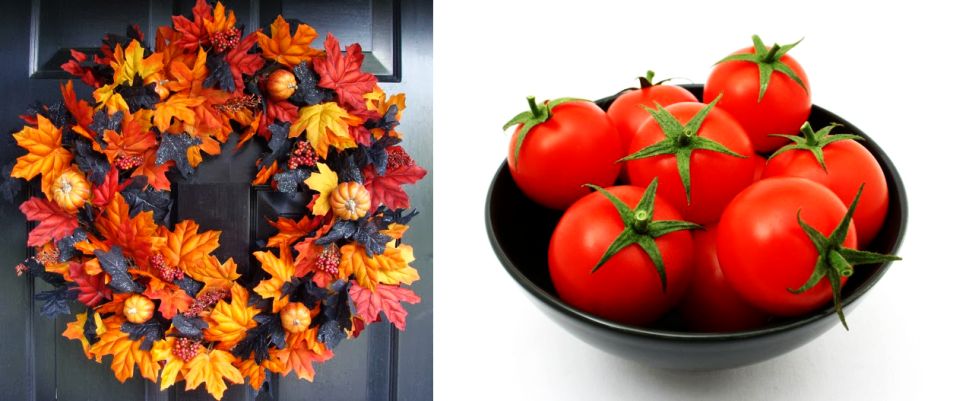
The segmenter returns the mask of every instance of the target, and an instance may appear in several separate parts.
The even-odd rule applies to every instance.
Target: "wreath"
[[[400,241],[415,211],[401,185],[415,183],[427,173],[400,146],[402,135],[396,130],[406,104],[403,93],[386,97],[373,75],[361,71],[361,46],[353,43],[342,54],[337,39],[328,33],[322,50],[310,47],[318,33],[305,23],[292,26],[280,15],[270,26],[269,34],[258,30],[245,36],[232,11],[197,0],[190,18],[174,15],[171,26],[158,27],[153,51],[143,45],[144,34],[134,25],[123,35],[106,35],[96,55],[74,51],[62,68],[94,89],[90,101],[78,98],[71,80],[60,85],[62,100],[47,105],[35,104],[21,117],[27,124],[12,136],[26,153],[7,166],[2,191],[17,194],[24,180],[34,182],[32,195],[19,208],[33,225],[26,241],[33,253],[15,271],[45,280],[53,288],[36,294],[43,315],[71,314],[70,304],[76,301],[85,306],[62,334],[81,343],[86,356],[99,362],[112,355],[111,368],[121,383],[138,372],[164,389],[183,379],[188,391],[204,384],[206,391],[220,400],[229,382],[261,388],[268,371],[313,381],[314,363],[328,360],[339,341],[357,337],[366,325],[378,322],[381,314],[401,331],[407,314],[401,302],[416,303],[420,299],[408,286],[417,280],[412,247]],[[233,259],[223,261],[210,254],[219,247],[219,230],[202,231],[194,220],[171,221],[170,171],[189,177],[206,155],[216,155],[235,131],[239,148],[258,136],[269,149],[257,162],[258,172],[251,185],[268,185],[280,192],[308,191],[313,196],[302,219],[279,218],[271,223],[278,231],[253,254],[261,268],[239,273]]]

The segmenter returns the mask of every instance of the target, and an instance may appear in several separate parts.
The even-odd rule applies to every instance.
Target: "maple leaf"
[[[384,175],[377,175],[372,166],[367,166],[364,170],[364,184],[371,196],[371,204],[374,206],[384,205],[390,209],[394,209],[409,208],[409,197],[400,185],[416,183],[426,175],[426,170],[411,162],[409,165],[403,165],[392,168],[388,168]]]
[[[122,250],[124,255],[133,259],[138,266],[149,266],[149,259],[155,249],[162,244],[163,238],[154,238],[154,234],[158,232],[158,227],[153,217],[152,211],[142,212],[130,218],[130,209],[123,196],[114,196],[94,222],[94,227],[103,237],[106,243],[119,246]]]
[[[253,253],[261,264],[261,268],[272,278],[263,280],[254,288],[255,292],[264,298],[273,298],[273,313],[279,312],[289,301],[288,296],[283,294],[283,288],[284,284],[290,281],[294,273],[294,269],[288,244],[281,244],[279,258],[270,251],[258,251]]]
[[[299,24],[295,33],[291,38],[289,24],[282,16],[278,16],[270,26],[270,37],[261,32],[257,32],[259,46],[263,51],[263,57],[276,61],[291,68],[303,61],[308,61],[314,56],[320,52],[310,47],[311,44],[318,35],[314,29],[306,24]]]
[[[192,10],[193,19],[192,21],[183,16],[174,16],[172,20],[175,30],[181,34],[175,45],[181,47],[188,52],[195,52],[200,45],[209,42],[209,35],[205,28],[205,19],[211,19],[211,10],[209,5],[206,0],[197,0]]]
[[[90,330],[86,329],[88,322],[92,323],[93,329],[92,331],[95,339],[105,332],[106,328],[99,313],[93,312],[93,319],[89,319],[88,311],[76,315],[76,320],[66,324],[66,328],[62,334],[66,338],[80,341],[84,352],[87,358],[92,358],[93,354],[90,352],[91,340],[86,333]]]
[[[412,290],[398,286],[378,284],[375,291],[355,283],[349,290],[350,296],[356,305],[357,313],[366,323],[371,323],[377,320],[381,311],[400,331],[405,330],[407,312],[400,303],[401,301],[413,304],[420,302],[420,298]]]
[[[33,197],[20,205],[19,209],[26,216],[27,220],[38,222],[37,226],[30,231],[27,242],[27,246],[40,246],[52,240],[59,240],[71,234],[79,225],[76,215],[71,214],[63,210],[57,205],[42,198]]]
[[[209,255],[205,255],[201,263],[184,269],[185,273],[191,277],[204,283],[207,289],[216,288],[226,289],[231,287],[240,276],[237,272],[237,266],[232,258],[221,264],[215,256]]]
[[[74,143],[74,160],[78,168],[85,173],[90,182],[96,185],[101,185],[108,171],[112,168],[111,164],[104,155],[93,150],[93,144],[85,140],[77,139]]]
[[[309,188],[319,193],[313,204],[311,211],[315,216],[324,216],[329,212],[330,208],[329,198],[338,185],[338,175],[330,169],[326,164],[321,163],[317,163],[318,172],[312,174],[304,182]]]
[[[56,318],[59,314],[67,315],[71,314],[68,302],[75,299],[77,295],[77,290],[66,286],[62,286],[46,291],[35,294],[34,299],[38,301],[43,301],[40,311],[41,315],[51,318]]]
[[[131,177],[137,177],[142,176],[146,178],[148,184],[158,190],[166,191],[170,191],[171,188],[169,180],[166,176],[166,172],[174,165],[174,161],[169,161],[157,163],[157,156],[156,149],[150,149],[144,155],[144,161],[138,168],[133,171]]]
[[[79,291],[77,296],[77,300],[90,307],[95,307],[102,299],[110,299],[112,296],[112,292],[107,286],[105,282],[105,274],[89,275],[83,268],[83,264],[73,261],[69,262],[69,277],[77,284]]]
[[[289,137],[298,137],[306,130],[306,140],[312,144],[319,157],[327,158],[328,147],[332,146],[339,150],[358,147],[356,143],[349,133],[349,127],[358,125],[362,123],[360,119],[351,115],[344,109],[332,102],[303,107],[299,111],[299,117],[290,130]]]
[[[225,59],[230,67],[234,81],[235,88],[239,90],[244,88],[242,75],[252,75],[262,68],[265,61],[263,57],[256,53],[249,53],[255,43],[257,43],[257,33],[251,33],[242,40],[232,49],[226,54]]]
[[[332,34],[328,33],[324,43],[326,52],[324,57],[313,58],[313,64],[314,68],[320,76],[319,86],[333,90],[337,93],[340,104],[353,110],[367,110],[363,95],[373,90],[377,82],[376,77],[371,74],[362,72],[361,67],[364,56],[359,45],[355,43],[346,48],[346,55],[341,55],[338,41]]]
[[[240,362],[238,367],[244,378],[248,379],[250,386],[256,391],[260,390],[266,378],[266,371],[265,367],[257,363],[254,359],[245,359]]]
[[[87,240],[87,233],[81,228],[76,228],[72,234],[61,239],[55,242],[59,255],[57,259],[61,263],[69,261],[75,257],[78,253],[76,246],[77,243]]]
[[[193,220],[184,220],[175,225],[173,232],[165,228],[161,229],[166,238],[166,245],[160,250],[169,266],[176,266],[186,271],[202,264],[206,255],[218,248],[221,231],[217,230],[211,230],[199,233],[199,225]]]
[[[131,214],[137,214],[143,212],[152,212],[154,219],[157,224],[163,224],[173,204],[173,201],[169,192],[155,190],[146,185],[146,177],[139,177],[135,179],[125,181],[123,185],[117,187],[121,194],[127,202],[130,207]]]
[[[285,244],[292,244],[316,229],[321,224],[322,219],[317,217],[311,218],[308,216],[304,216],[298,221],[290,218],[280,217],[275,221],[268,221],[269,224],[278,230],[278,233],[269,238],[266,246],[273,248],[279,247]]]
[[[139,293],[143,291],[144,287],[139,283],[134,281],[129,273],[129,266],[127,261],[122,255],[119,247],[113,246],[108,253],[98,249],[94,251],[102,269],[110,278],[109,287],[114,291],[118,293]]]
[[[289,156],[293,140],[288,137],[290,123],[284,122],[270,124],[268,129],[271,133],[268,145],[270,152],[265,152],[257,163],[260,167],[269,165],[277,161],[282,157],[287,157]]]
[[[277,352],[278,357],[287,366],[283,374],[285,375],[292,371],[296,373],[298,378],[310,381],[314,380],[315,370],[313,366],[313,362],[323,362],[333,357],[333,353],[327,349],[324,345],[316,340],[317,332],[317,328],[312,328],[299,333],[288,333],[287,338],[287,347]]]
[[[45,116],[37,115],[37,127],[24,126],[22,130],[12,135],[20,147],[28,151],[27,155],[19,156],[11,172],[11,177],[30,180],[38,175],[42,176],[42,188],[44,193],[49,195],[49,189],[54,179],[58,177],[63,170],[69,167],[73,154],[61,146],[62,135],[61,130],[55,126]]]
[[[165,361],[160,377],[160,390],[164,390],[175,383],[185,364],[183,360],[173,354],[172,350],[175,337],[167,337],[163,339],[155,341],[151,350],[151,356],[155,361]]]
[[[254,179],[251,181],[251,185],[266,185],[279,170],[278,164],[276,160],[270,166],[266,167],[261,167]]]
[[[156,381],[160,368],[159,363],[152,357],[151,352],[142,350],[140,346],[144,339],[134,341],[129,338],[129,334],[120,330],[124,320],[121,316],[115,315],[102,320],[105,330],[98,341],[90,347],[90,351],[98,362],[102,362],[103,356],[113,355],[111,366],[118,381],[123,382],[133,376],[135,366],[139,365],[141,376],[147,380]]]
[[[122,134],[112,130],[105,130],[104,135],[104,139],[107,144],[104,153],[112,165],[118,156],[142,156],[144,152],[157,145],[156,136],[148,129],[144,129],[131,115],[127,113],[124,118],[124,122]]]
[[[178,170],[180,171],[182,176],[186,177],[193,174],[194,168],[192,164],[187,160],[188,154],[188,150],[201,143],[200,139],[195,137],[188,133],[176,134],[166,133],[162,138],[161,143],[156,152],[156,163],[161,164],[171,160],[175,162]]]
[[[340,278],[346,278],[353,273],[358,284],[371,290],[375,291],[379,283],[395,285],[401,283],[409,285],[420,278],[417,271],[408,264],[414,260],[412,247],[403,243],[399,247],[390,242],[382,254],[370,256],[364,251],[363,246],[353,243],[345,245],[340,248],[341,253]]]
[[[142,294],[152,299],[160,300],[160,305],[158,309],[166,320],[172,319],[176,316],[178,312],[188,311],[194,299],[182,289],[174,285],[162,281],[156,278],[151,278],[146,290]]]
[[[176,117],[186,125],[191,126],[196,125],[196,114],[193,109],[203,103],[206,99],[192,97],[184,93],[178,93],[171,96],[165,101],[157,104],[153,117],[154,125],[162,132],[167,131],[170,127],[172,118]]]
[[[79,126],[86,127],[92,123],[93,115],[93,109],[87,101],[83,100],[78,100],[74,88],[72,80],[69,80],[65,83],[60,84],[60,88],[64,103],[65,106]],[[87,139],[93,139],[88,137]]]
[[[186,364],[184,376],[186,383],[186,390],[196,389],[201,383],[205,384],[206,391],[219,401],[226,389],[225,379],[233,383],[243,383],[243,376],[233,364],[235,357],[227,351],[215,349],[208,351],[201,351]]]
[[[233,28],[235,24],[236,20],[235,14],[233,10],[227,11],[223,4],[218,1],[213,11],[212,19],[208,17],[203,19],[204,27],[207,33],[211,35],[215,33],[225,31]]]
[[[209,327],[204,333],[204,338],[208,341],[219,342],[216,348],[228,351],[245,338],[247,331],[258,324],[253,318],[261,312],[258,308],[248,306],[249,294],[241,284],[236,284],[231,287],[231,298],[229,303],[221,300],[215,305],[207,319]]]

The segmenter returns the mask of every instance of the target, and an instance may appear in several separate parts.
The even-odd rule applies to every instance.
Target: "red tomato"
[[[695,102],[699,100],[691,93],[682,87],[652,83],[653,74],[648,72],[648,76],[640,78],[641,87],[622,94],[608,107],[607,114],[619,131],[622,145],[626,148],[630,145],[636,132],[642,123],[649,119],[650,115],[644,107],[655,108],[657,104],[665,107],[671,104],[682,102]]]
[[[755,47],[738,50],[729,57],[761,54],[752,61],[736,60],[718,62],[707,79],[704,89],[704,102],[710,102],[722,94],[718,107],[730,113],[742,126],[747,133],[754,147],[758,152],[767,153],[787,143],[787,139],[768,135],[773,134],[795,134],[803,122],[807,120],[811,110],[810,86],[806,75],[799,63],[782,50],[792,48],[790,44],[782,48],[777,45],[768,49],[754,35]],[[773,68],[766,91],[760,96],[761,82],[760,64],[764,64]],[[780,69],[791,69],[802,86]],[[774,53],[768,58],[761,57],[769,53]]]
[[[760,180],[761,179],[767,163],[767,159],[762,156],[754,154],[752,158],[755,164],[754,181]]]
[[[744,157],[738,157],[711,150],[693,149],[689,159],[690,203],[681,178],[676,155],[668,154],[637,159],[628,161],[626,167],[629,182],[634,185],[647,185],[654,177],[658,177],[660,182],[659,194],[681,210],[686,220],[701,224],[707,224],[717,221],[726,204],[739,192],[754,181],[756,162],[750,158],[754,153],[748,138],[739,125],[731,116],[722,110],[714,108],[707,115],[695,136],[713,141]],[[628,151],[628,155],[668,139],[657,120],[651,118],[639,128]],[[684,102],[668,106],[664,109],[682,124],[686,124],[699,112],[710,106],[699,103]]]
[[[615,206],[598,191],[582,198],[568,208],[556,227],[550,242],[548,257],[550,275],[559,296],[563,301],[583,311],[624,324],[645,325],[658,319],[681,299],[690,281],[693,246],[690,233],[686,231],[677,231],[658,237],[654,241],[662,257],[666,280],[666,290],[662,289],[660,277],[650,257],[636,244],[628,245],[610,258],[597,271],[591,272],[612,243],[625,229],[625,224]],[[607,190],[631,207],[643,199],[644,188],[632,186],[615,186]],[[654,199],[653,220],[679,220],[682,215],[665,200],[657,195]]]
[[[845,139],[818,146],[822,150],[824,165],[820,165],[813,152],[800,148],[789,149],[772,157],[764,170],[764,177],[790,176],[806,178],[821,183],[829,188],[849,207],[857,193],[859,186],[865,184],[860,200],[853,216],[857,229],[857,240],[859,244],[870,244],[884,223],[888,208],[888,189],[882,167],[864,146],[852,139]],[[802,129],[808,137],[815,134],[808,124]],[[828,127],[823,139],[831,138]],[[796,138],[801,141],[806,138]]]
[[[616,162],[622,155],[622,148],[617,131],[602,109],[592,102],[579,100],[568,101],[553,105],[555,101],[537,105],[531,100],[531,105],[538,113],[526,112],[531,119],[516,122],[520,124],[510,140],[508,159],[510,173],[520,189],[530,198],[541,205],[556,209],[563,209],[591,191],[582,186],[587,183],[602,186],[613,185],[621,167]],[[517,156],[517,140],[526,123],[532,125],[519,147],[519,160]]]
[[[757,308],[777,316],[796,316],[808,313],[822,307],[832,299],[832,288],[827,279],[820,280],[816,285],[804,292],[796,294],[787,289],[800,289],[811,277],[819,254],[814,244],[797,221],[798,210],[803,221],[825,236],[829,236],[847,212],[847,208],[837,196],[825,186],[803,178],[778,177],[761,180],[746,188],[730,202],[719,221],[717,237],[717,253],[723,273],[734,290],[745,300]],[[842,246],[849,248],[857,247],[855,224],[851,224]]]
[[[680,311],[687,327],[697,331],[708,332],[728,332],[749,330],[763,326],[768,316],[742,299],[730,286],[724,276],[719,263],[716,250],[717,230],[715,225],[702,230],[693,231],[694,255],[693,276],[686,295],[680,306]]]

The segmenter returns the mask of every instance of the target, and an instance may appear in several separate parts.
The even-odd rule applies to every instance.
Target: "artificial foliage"
[[[17,272],[47,281],[52,289],[35,294],[44,315],[71,314],[71,302],[83,305],[62,335],[78,341],[87,357],[109,365],[121,383],[137,374],[165,388],[183,380],[187,390],[201,387],[219,400],[228,385],[245,383],[258,390],[270,372],[313,380],[315,363],[330,359],[338,342],[354,338],[383,317],[403,331],[407,313],[403,305],[420,302],[409,286],[418,279],[412,247],[401,240],[415,214],[404,187],[427,174],[403,149],[398,128],[405,106],[404,94],[386,95],[372,75],[361,70],[363,54],[356,43],[341,51],[337,38],[327,33],[321,49],[312,47],[319,33],[307,24],[292,25],[279,15],[266,31],[245,32],[230,9],[198,0],[190,16],[173,16],[172,25],[159,27],[152,48],[138,27],[132,25],[124,35],[106,35],[95,55],[74,51],[63,69],[94,89],[90,100],[77,96],[72,79],[61,84],[62,101],[31,106],[22,117],[26,125],[12,137],[25,152],[5,169],[0,191],[9,197],[33,189],[20,208],[32,225],[27,241],[34,254],[17,267]],[[305,191],[312,195],[306,215],[298,219],[283,217],[269,223],[277,230],[251,255],[258,263],[244,273],[232,259],[222,260],[212,254],[220,245],[220,232],[190,220],[171,221],[171,176],[190,177],[206,157],[234,151],[222,147],[235,134],[239,149],[254,140],[265,143],[252,185],[268,185],[281,192]]]

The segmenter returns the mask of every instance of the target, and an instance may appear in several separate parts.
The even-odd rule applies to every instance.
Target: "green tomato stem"
[[[780,45],[775,43],[775,44],[771,46],[766,55],[763,59],[762,61],[766,63],[772,63],[777,60],[776,59],[776,54],[780,49]]]
[[[541,117],[542,113],[540,109],[537,104],[534,96],[528,96],[527,99],[529,106],[534,117],[537,118]]]

